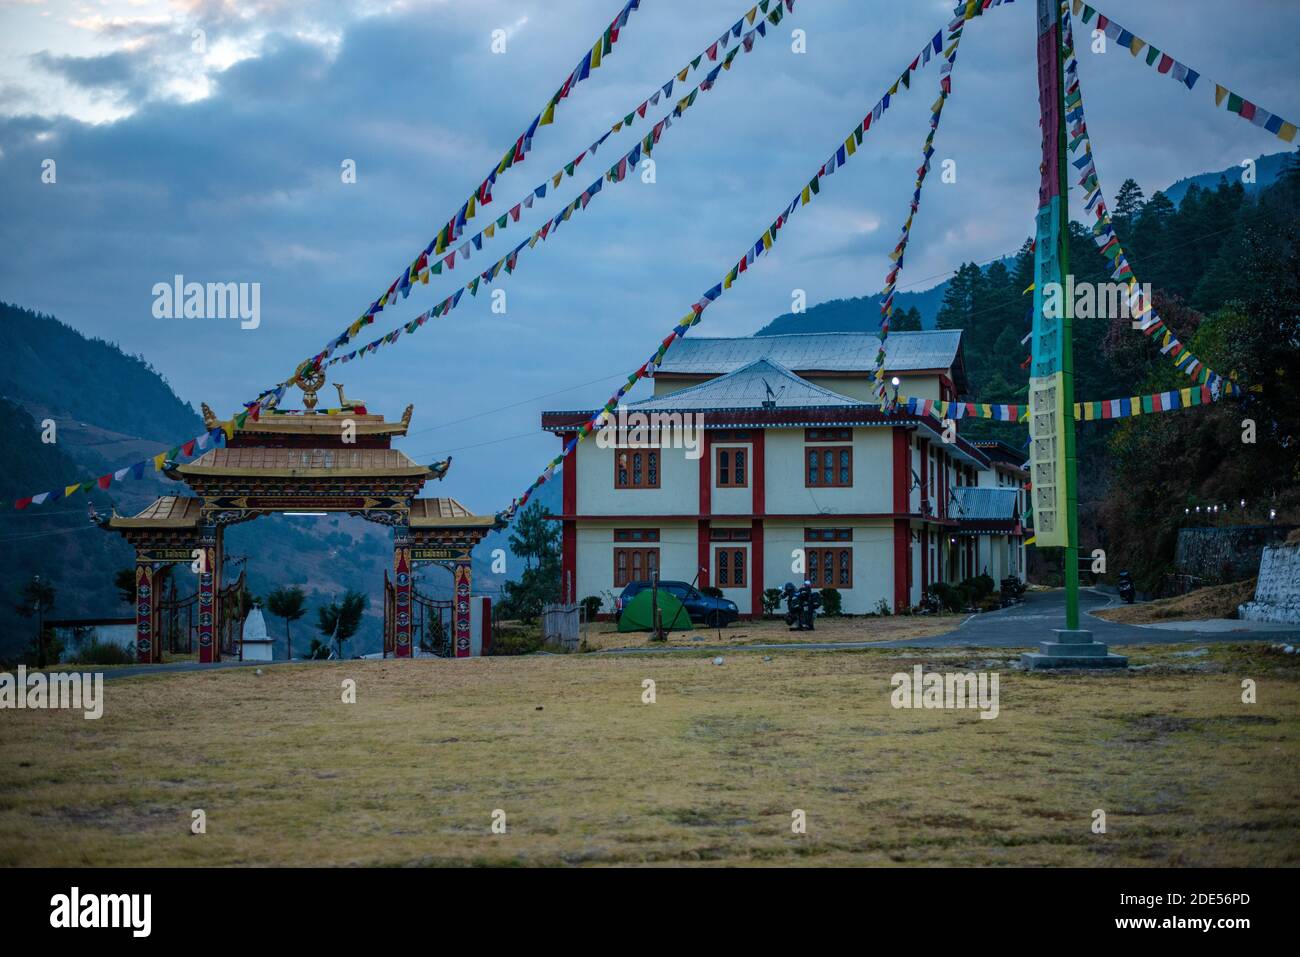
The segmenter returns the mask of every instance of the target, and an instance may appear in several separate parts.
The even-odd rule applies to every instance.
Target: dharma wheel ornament
[[[326,381],[326,377],[323,370],[313,366],[309,360],[299,367],[292,382],[300,388],[304,396],[303,400],[305,409],[314,410],[318,401],[316,393],[323,387]]]

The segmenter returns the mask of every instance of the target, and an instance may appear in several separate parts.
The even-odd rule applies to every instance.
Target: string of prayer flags
[[[857,147],[873,122],[878,122],[893,91],[886,93],[821,167],[813,178],[801,189],[720,281],[705,292],[660,343],[654,354],[632,373],[601,409],[592,415],[565,444],[560,453],[548,463],[535,481],[505,509],[496,514],[499,525],[507,524],[527,502],[536,489],[554,477],[555,472],[582,441],[601,427],[627,393],[642,379],[653,376],[669,348],[701,320],[704,310],[729,290],[754,262],[774,245],[779,231],[796,211],[820,193],[821,180],[857,153]],[[941,29],[924,48],[939,50],[943,33]],[[909,70],[928,62],[928,57],[923,54],[913,60]],[[978,5],[979,0],[969,0],[968,10]]]
[[[1085,193],[1085,208],[1091,211],[1096,221],[1090,232],[1100,253],[1110,261],[1112,279],[1126,287],[1125,304],[1144,334],[1159,343],[1161,353],[1173,359],[1175,366],[1200,384],[1235,395],[1241,390],[1229,375],[1226,379],[1207,366],[1180,342],[1157,314],[1138,283],[1116,231],[1101,189],[1086,124],[1077,60],[1075,56],[1070,12],[1062,6],[1062,35],[1069,143],[1067,148],[1072,158],[1071,163],[1079,177],[1077,183]]]
[[[685,96],[635,144],[557,214],[490,266],[476,275],[454,294],[401,327],[411,333],[433,318],[444,317],[459,304],[463,291],[476,297],[483,284],[494,282],[501,273],[512,274],[524,249],[532,249],[555,233],[575,213],[586,209],[592,198],[601,192],[605,182],[623,183],[642,159],[651,155],[666,130],[694,104],[706,81],[702,81]],[[396,340],[397,336],[390,333],[346,354],[333,356],[338,347],[349,341],[354,331],[350,329],[348,333],[334,340],[313,361],[318,368],[355,361]],[[486,230],[431,265],[419,260],[408,270],[424,283],[429,275],[454,270],[456,256],[466,261],[475,249],[481,249]],[[569,164],[533,190],[514,208],[531,207],[533,196],[544,196],[549,186],[573,174],[585,153],[573,163]],[[774,4],[754,30],[765,35],[765,23],[780,24],[786,9],[792,9],[794,0]],[[740,47],[733,47],[731,52],[710,75],[722,69],[729,69],[731,60]],[[503,216],[490,228],[502,229]],[[753,9],[756,13],[763,10],[767,4],[761,3]]]
[[[316,370],[332,363],[331,356],[339,347],[348,343],[363,328],[373,323],[377,314],[407,296],[416,284],[428,285],[429,279],[454,270],[458,259],[463,263],[499,231],[505,230],[511,222],[519,222],[523,210],[532,209],[536,201],[546,198],[548,191],[558,188],[565,177],[574,177],[585,157],[593,156],[610,136],[631,125],[636,117],[645,117],[649,109],[671,95],[674,82],[683,82],[705,55],[703,51],[683,69],[620,119],[579,154],[509,206],[480,232],[456,245],[463,238],[465,225],[483,205],[491,201],[490,189],[470,197],[459,211],[359,318],[306,363]],[[792,11],[795,0],[762,0],[713,43],[724,48],[732,35],[741,35],[746,17],[752,24],[760,11],[765,16],[745,36],[744,51],[751,51],[755,34],[766,37],[766,23],[780,24],[786,10]],[[677,118],[694,103],[700,91],[712,89],[722,70],[729,71],[741,46],[734,46],[726,56],[691,93],[681,99],[674,110],[657,122],[641,141],[654,146]],[[617,181],[621,181],[627,169],[625,164]],[[495,184],[495,174],[485,184]],[[530,136],[524,140],[525,146],[531,143]],[[629,8],[637,9],[638,1]]]
[[[1226,391],[1206,385],[1200,385],[1139,396],[1074,403],[1074,419],[1081,421],[1108,420],[1146,415],[1210,404],[1228,396]],[[995,404],[949,401],[911,397],[900,397],[897,405],[911,415],[931,416],[940,420],[948,419],[977,418],[996,421],[1024,423],[1028,420],[1029,406],[1020,404]]]
[[[58,489],[43,492],[15,500],[14,507],[18,510],[23,510],[30,506],[48,504],[96,489],[106,490],[114,483],[120,483],[128,478],[139,480],[146,474],[162,470],[167,462],[188,458],[224,444],[230,434],[225,428],[218,426],[154,456],[90,480],[70,484]],[[247,410],[238,416],[241,428],[252,410]]]
[[[1142,55],[1148,67],[1154,67],[1158,73],[1170,76],[1192,90],[1202,74],[1162,51],[1081,0],[1072,0],[1073,14],[1089,25],[1096,16],[1096,29],[1102,31],[1108,39],[1127,49],[1135,59]],[[1287,143],[1296,141],[1297,126],[1277,115],[1266,110],[1218,83],[1214,83],[1216,109],[1225,105],[1227,110],[1273,134]]]
[[[881,292],[879,345],[873,375],[875,380],[874,391],[884,404],[888,402],[888,392],[884,373],[885,343],[888,337],[897,280],[904,263],[904,258],[914,218],[918,210],[923,185],[930,168],[934,150],[933,145],[944,106],[951,91],[951,73],[956,57],[965,20],[965,13],[960,13],[949,23],[947,36],[948,46],[944,55],[945,61],[941,68],[940,95],[932,106],[928,132],[922,151],[922,163],[918,168],[908,214],[899,239],[889,258],[892,263],[886,276],[884,288]],[[896,92],[900,81],[905,88],[910,88],[909,74],[917,65],[915,58],[891,91]],[[936,34],[926,52],[932,47],[939,50],[939,35]]]

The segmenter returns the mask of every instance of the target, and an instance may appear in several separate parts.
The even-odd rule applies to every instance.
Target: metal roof
[[[759,359],[766,358],[798,373],[818,371],[868,373],[874,370],[880,339],[868,333],[836,332],[724,338],[684,337],[668,352],[658,370],[660,374],[720,374],[735,371]],[[930,330],[915,332],[898,332],[890,335],[885,342],[885,368],[890,371],[948,369],[958,362],[962,331],[958,330]]]
[[[416,498],[411,501],[410,520],[411,527],[455,527],[490,526],[495,523],[495,516],[477,516],[456,499],[447,497],[437,498]]]
[[[825,407],[875,407],[815,385],[795,375],[786,367],[767,358],[760,358],[732,371],[693,386],[630,404],[629,409],[639,411],[687,411],[743,409]],[[774,403],[765,407],[766,400]]]
[[[134,516],[121,516],[114,513],[108,520],[109,526],[115,528],[187,528],[196,527],[200,516],[202,502],[201,498],[190,496],[161,496],[140,512]]]
[[[951,489],[954,499],[954,513],[959,520],[968,522],[975,521],[1013,521],[1017,518],[1018,490],[1014,488],[1002,488],[967,486],[958,486]]]

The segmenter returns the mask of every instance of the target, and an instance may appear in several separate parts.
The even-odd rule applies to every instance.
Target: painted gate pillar
[[[453,628],[455,637],[455,657],[468,657],[472,656],[471,637],[471,612],[472,574],[470,561],[456,561],[453,572],[454,578]]]
[[[199,643],[199,662],[212,663],[220,660],[219,628],[220,604],[221,552],[218,535],[214,532],[201,538],[194,552],[195,558],[190,567],[198,576]]]
[[[149,663],[161,660],[161,639],[157,598],[154,593],[155,589],[155,570],[151,562],[141,559],[137,553],[135,573],[136,646],[137,660],[141,663]]]
[[[412,656],[412,563],[411,548],[412,542],[409,532],[398,529],[394,536],[393,595],[394,623],[394,657],[405,658]]]

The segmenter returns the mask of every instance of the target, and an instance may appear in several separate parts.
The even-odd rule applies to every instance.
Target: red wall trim
[[[896,519],[894,525],[894,584],[893,611],[897,614],[900,610],[910,606],[910,545],[909,522],[904,519]]]
[[[764,588],[763,580],[764,560],[764,523],[762,518],[753,518],[752,523],[750,558],[751,618],[757,620],[763,617],[762,595]],[[761,475],[761,466],[757,466],[759,470],[756,474]],[[762,447],[760,439],[757,447]]]
[[[765,430],[756,430],[753,440],[751,455],[751,505],[752,513],[756,516],[765,516]]]
[[[703,434],[702,455],[699,461],[699,516],[704,517],[711,515],[711,491],[713,479],[713,435],[706,430]]]
[[[562,550],[562,564],[561,573],[562,597],[568,601],[576,601],[576,592],[578,585],[576,575],[576,524],[572,519],[563,522],[561,542]],[[562,508],[565,515],[574,515],[577,510],[577,473],[578,451],[575,447],[575,451],[566,458],[562,471]],[[562,447],[577,433],[568,433],[560,435]]]
[[[892,520],[898,518],[923,518],[919,513],[835,513],[831,515],[820,513],[788,513],[759,515],[740,513],[714,514],[709,519],[742,521],[746,519],[761,518],[772,520],[780,520],[824,522],[829,519],[841,520]],[[548,516],[551,521],[578,521],[624,525],[644,523],[687,522],[702,517],[691,514],[668,514],[602,515],[565,514]],[[957,526],[957,520],[937,520],[932,515],[925,520],[936,524]]]
[[[711,565],[710,548],[710,521],[705,518],[700,518],[698,524],[697,567],[699,571],[698,587],[702,588],[710,586],[710,573]]]
[[[909,585],[910,569],[910,549],[909,522],[905,519],[894,519],[894,551],[893,560],[894,570],[893,609],[896,613],[910,605]],[[893,431],[893,507],[896,513],[906,513],[909,508],[911,449],[910,430],[896,427]]]

